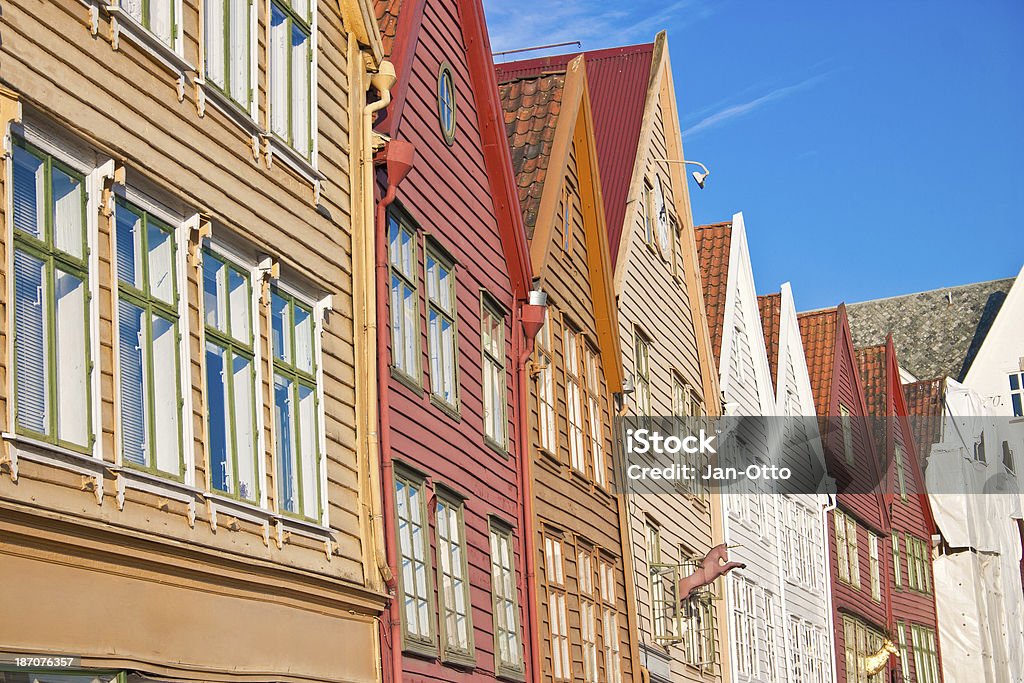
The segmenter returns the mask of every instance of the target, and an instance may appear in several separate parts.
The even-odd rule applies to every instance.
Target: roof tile
[[[758,296],[758,303],[762,322],[762,326],[769,363],[773,386],[777,388],[778,384],[778,366],[780,339],[781,317],[781,292],[766,295]]]
[[[720,368],[720,361],[725,312],[725,305],[728,289],[728,274],[732,232],[732,222],[714,224],[695,227],[695,235],[709,329],[716,366]]]
[[[801,313],[797,316],[803,344],[812,391],[814,395],[816,413],[820,416],[828,416],[830,404],[837,337],[838,311],[834,308],[817,311]]]

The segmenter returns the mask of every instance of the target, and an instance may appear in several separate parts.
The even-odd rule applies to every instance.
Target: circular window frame
[[[437,103],[437,113],[439,129],[443,139],[448,146],[453,145],[458,126],[457,121],[457,95],[455,87],[453,71],[450,64],[446,61],[441,63],[438,70],[436,95]],[[447,130],[445,126],[442,108],[442,90],[445,75],[447,75],[448,83],[450,87],[451,95],[451,107],[452,111],[451,118],[451,129]]]

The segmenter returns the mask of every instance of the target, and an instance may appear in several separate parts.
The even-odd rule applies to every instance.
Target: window
[[[561,540],[545,535],[545,576],[547,588],[547,598],[548,620],[553,676],[556,681],[571,680],[572,674],[569,653],[569,627],[567,619],[566,592],[564,575],[563,548]]]
[[[584,550],[579,550],[577,554],[577,571],[580,600],[580,624],[582,644],[584,679],[587,683],[598,683],[598,661],[597,630],[594,581],[594,569],[591,552]]]
[[[779,612],[778,603],[778,598],[769,591],[763,591],[763,604],[765,639],[765,654],[766,676],[768,681],[776,681],[778,672],[777,659],[778,643],[776,633],[776,619]]]
[[[808,667],[807,656],[803,641],[803,623],[797,618],[790,615],[789,630],[791,646],[791,655],[789,666],[792,676],[793,683],[812,683],[806,673]]]
[[[903,501],[907,501],[907,492],[905,478],[903,451],[899,444],[895,444],[894,449],[894,458],[899,491],[900,496]]]
[[[562,236],[562,247],[563,251],[570,251],[573,237],[573,203],[574,189],[568,177],[564,182],[562,190],[561,210]]]
[[[438,569],[438,593],[441,604],[441,632],[444,658],[465,662],[473,660],[474,648],[469,585],[467,575],[466,545],[463,520],[463,502],[439,492],[435,508],[437,535]]]
[[[869,561],[871,598],[878,603],[881,599],[880,568],[879,543],[879,537],[873,533],[869,533]]]
[[[794,500],[784,496],[779,502],[785,507],[787,519],[786,527],[783,531],[786,546],[784,555],[787,578],[790,582],[801,584],[811,589],[817,588],[821,581],[817,552],[818,526],[816,515]]]
[[[390,280],[390,300],[392,357],[392,369],[411,380],[418,386],[420,382],[420,353],[421,349],[419,295],[417,289],[417,255],[415,230],[393,214],[388,217]]]
[[[671,572],[667,578],[670,584],[667,591],[665,571],[668,567],[662,564],[660,527],[648,520],[645,526],[646,543],[648,570],[650,585],[653,631],[656,640],[672,640],[676,634],[673,624],[676,612],[674,601],[666,595],[672,592],[672,577]]]
[[[1024,372],[1016,372],[1009,374],[1010,396],[1013,415],[1017,417],[1024,416]]]
[[[886,673],[886,669],[872,676],[868,676],[865,666],[864,657],[873,654],[880,648],[884,638],[879,632],[848,616],[843,616],[843,622],[844,649],[846,668],[846,683],[883,683],[883,677]]]
[[[570,463],[574,469],[580,472],[586,472],[586,461],[584,449],[584,432],[582,412],[581,383],[581,368],[579,360],[579,334],[567,325],[563,325],[563,367],[566,385],[566,416]]]
[[[757,638],[758,628],[755,610],[757,605],[755,587],[752,583],[734,573],[732,577],[734,593],[733,619],[732,623],[735,640],[737,670],[741,675],[752,676],[759,676],[758,665]]]
[[[644,237],[645,241],[649,246],[654,244],[654,229],[655,214],[653,194],[653,187],[650,181],[645,177],[640,208],[642,221],[644,229]]]
[[[903,683],[911,683],[910,673],[906,632],[906,627],[905,623],[897,620],[896,624],[900,663],[901,663],[902,677]]]
[[[183,479],[185,470],[180,419],[182,402],[181,375],[179,364],[179,326],[175,236],[170,226],[122,198],[118,198],[116,205],[116,265],[118,276],[118,349],[120,365],[120,412],[122,456],[125,462],[133,466]]]
[[[485,438],[503,450],[507,448],[507,402],[506,393],[507,385],[505,367],[505,317],[496,304],[483,297],[481,304],[481,338],[483,358],[483,413]]]
[[[536,393],[538,404],[538,429],[539,447],[546,452],[553,454],[557,454],[557,433],[555,427],[555,392],[553,371],[552,334],[552,316],[549,312],[535,342],[535,369]]]
[[[939,675],[938,658],[935,631],[912,623],[911,632],[916,674],[918,683],[939,683]]]
[[[398,574],[399,590],[402,597],[402,622],[405,647],[434,650],[433,612],[431,602],[433,593],[427,558],[430,545],[426,525],[426,493],[423,480],[399,473],[395,477],[397,542],[400,558],[400,570]]]
[[[902,588],[902,575],[900,555],[899,537],[897,532],[893,532],[891,536],[892,555],[893,559],[894,585],[898,590]]]
[[[456,280],[453,264],[432,244],[428,244],[426,254],[426,277],[428,308],[428,348],[430,363],[431,393],[444,404],[453,409],[457,409],[458,403],[457,373]]]
[[[315,327],[312,310],[294,297],[275,287],[271,295],[271,344],[273,351],[273,387],[279,505],[282,511],[319,521],[322,515],[320,485],[321,458],[318,429],[319,402],[317,394],[315,354]]]
[[[839,408],[841,419],[844,454],[845,460],[848,465],[853,465],[855,461],[854,456],[852,425],[852,420],[850,410],[844,405],[840,404]]]
[[[584,350],[586,378],[587,410],[589,421],[590,454],[591,454],[594,479],[599,485],[604,486],[607,480],[607,467],[604,455],[604,438],[603,389],[600,359],[589,345],[585,345]]]
[[[673,409],[673,415],[677,418],[684,418],[692,415],[692,408],[690,402],[690,393],[684,381],[675,373],[673,373],[672,401]]]
[[[682,621],[681,628],[683,640],[685,662],[706,671],[712,670],[715,663],[715,610],[707,593],[690,597],[682,605]],[[689,566],[691,571],[696,567],[697,562],[693,561],[683,566]]]
[[[259,493],[256,436],[256,388],[250,281],[246,272],[207,249],[203,253],[203,301],[205,339],[207,422],[207,444],[209,452],[211,489],[250,501],[258,501]]]
[[[446,62],[439,67],[437,92],[438,102],[438,114],[441,132],[445,142],[449,145],[453,144],[456,128],[456,99],[453,75],[450,67]]]
[[[519,612],[514,561],[514,548],[511,529],[502,523],[492,519],[490,526],[490,539],[492,594],[494,618],[495,657],[496,673],[501,674],[522,674],[524,670],[523,661],[523,651],[519,628]]]
[[[635,357],[635,369],[634,386],[636,406],[638,415],[645,418],[649,418],[651,414],[650,360],[650,349],[648,341],[639,330],[635,330],[634,335]]]
[[[931,561],[930,544],[909,534],[905,534],[908,571],[908,585],[910,589],[923,593],[931,593],[932,588],[931,577]]]
[[[857,525],[854,519],[837,510],[834,514],[838,570],[839,580],[860,589],[859,562],[857,539]]]
[[[248,114],[252,101],[251,54],[252,0],[204,0],[205,45],[205,79],[224,93]]]
[[[614,566],[611,562],[602,559],[599,564],[600,589],[602,605],[602,616],[604,660],[606,680],[610,683],[622,683],[620,646],[620,636],[618,622],[618,613],[616,603],[616,582]]]
[[[979,440],[974,445],[974,459],[979,462],[986,463],[987,461],[985,446],[985,434],[983,430],[979,436]]]
[[[1005,440],[1002,443],[1002,461],[1005,468],[1011,473],[1015,473],[1015,467],[1013,453],[1009,441]]]
[[[170,47],[174,47],[177,29],[174,0],[119,0],[119,5],[122,10],[163,42]]]
[[[308,161],[312,159],[314,129],[312,124],[313,118],[312,96],[314,91],[311,41],[314,3],[309,0],[293,0],[289,2],[274,0],[269,4],[271,9],[268,66],[268,79],[271,127],[272,133],[293,148],[304,159]]]
[[[83,177],[54,158],[16,139],[13,148],[12,184],[13,188],[14,298],[14,429],[19,433],[84,452],[92,448],[90,343],[88,308],[89,292],[86,235],[86,196]]]

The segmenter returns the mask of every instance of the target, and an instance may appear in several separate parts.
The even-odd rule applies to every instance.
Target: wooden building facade
[[[942,679],[933,573],[933,555],[932,538],[937,532],[909,417],[908,404],[900,378],[900,371],[891,335],[884,344],[857,349],[856,353],[868,409],[874,430],[875,444],[885,466],[884,494],[890,519],[890,537],[881,550],[891,553],[890,573],[893,639],[900,647],[900,680],[906,682],[939,683]]]
[[[836,681],[850,683],[881,683],[889,679],[894,666],[890,660],[882,671],[872,676],[868,675],[866,657],[877,652],[892,629],[890,583],[886,579],[890,572],[891,552],[885,552],[890,525],[882,489],[883,473],[876,451],[844,304],[835,308],[798,314],[798,319],[816,406],[827,467],[836,484],[836,505],[828,514],[828,541]]]
[[[635,612],[631,610],[630,549],[622,520],[623,498],[618,496],[612,421],[616,397],[621,396],[622,376],[617,322],[585,61],[582,56],[542,74],[514,63],[498,66],[502,103],[536,283],[548,296],[548,319],[537,338],[531,364],[530,429],[526,442],[531,474],[528,485],[535,521],[531,544],[537,566],[535,580],[539,669],[538,681],[616,682],[637,680]]]
[[[363,399],[356,331],[368,322],[355,303],[369,274],[355,269],[363,245],[353,240],[355,225],[367,217],[356,208],[357,169],[368,159],[359,126],[371,72],[381,69],[381,45],[371,9],[365,2],[278,0],[254,4],[190,0],[109,2],[6,2],[0,20],[0,133],[3,139],[0,215],[0,595],[9,616],[0,627],[2,649],[27,655],[79,655],[87,676],[208,681],[379,681],[377,619],[385,604],[372,530],[375,511],[369,483],[376,466],[362,446],[368,427],[356,408]]]
[[[380,155],[377,236],[380,439],[384,509],[393,600],[382,628],[385,681],[484,681],[499,678],[532,680],[533,672],[523,635],[529,632],[523,549],[525,537],[519,450],[522,441],[520,399],[523,362],[529,346],[521,319],[531,278],[530,267],[480,0],[398,0],[376,3],[387,55],[395,63],[398,79],[376,128],[391,139]]]

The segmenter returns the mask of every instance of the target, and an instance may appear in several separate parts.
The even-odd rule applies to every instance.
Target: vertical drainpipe
[[[528,360],[533,351],[535,339],[545,321],[547,295],[539,290],[532,290],[526,303],[517,301],[513,315],[513,354],[515,359],[516,403],[516,414],[519,460],[519,477],[522,484],[522,514],[520,539],[525,569],[525,577],[521,582],[520,589],[526,597],[523,612],[526,618],[525,630],[529,641],[529,649],[524,658],[530,660],[530,681],[541,681],[538,605],[536,585],[536,555],[534,551],[535,537],[533,505],[532,450],[530,445]]]

